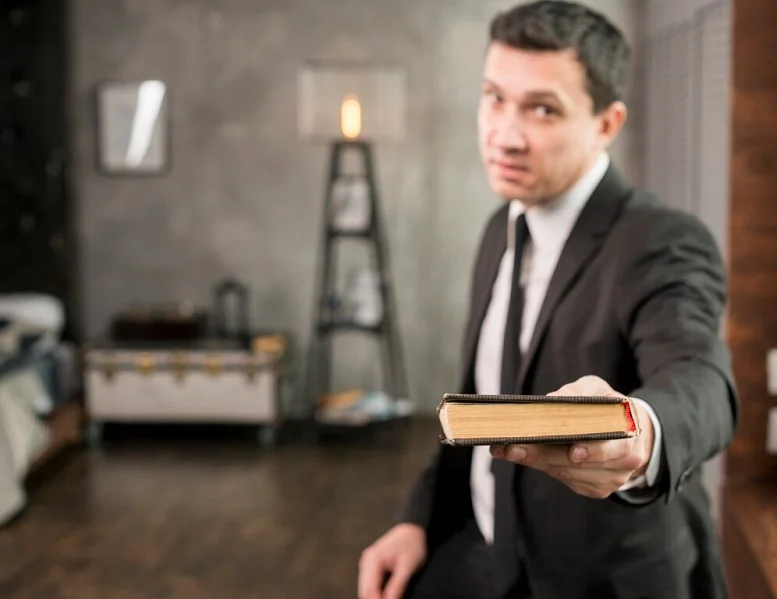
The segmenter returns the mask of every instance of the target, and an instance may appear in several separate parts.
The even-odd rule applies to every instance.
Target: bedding
[[[54,298],[38,295],[24,295],[0,296],[0,527],[11,519],[24,507],[25,499],[23,483],[31,465],[48,448],[49,432],[45,419],[57,405],[69,400],[78,392],[79,369],[75,345],[59,339],[62,329],[61,304]]]
[[[12,519],[24,506],[26,500],[24,490],[14,463],[14,452],[7,432],[8,426],[4,417],[3,411],[0,411],[0,527]]]
[[[45,449],[49,441],[48,429],[38,412],[41,405],[47,404],[46,389],[36,372],[28,367],[24,367],[8,372],[0,378],[0,525],[12,518],[24,504],[23,482],[30,466]]]

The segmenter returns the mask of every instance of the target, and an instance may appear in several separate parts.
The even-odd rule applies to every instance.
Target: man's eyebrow
[[[537,90],[533,91],[526,92],[526,98],[533,101],[544,101],[551,100],[557,103],[562,103],[560,96],[554,91],[548,90]]]
[[[552,101],[559,104],[563,104],[562,99],[556,91],[550,90],[539,89],[529,91],[524,94],[524,100],[537,102],[538,101]],[[482,86],[491,89],[502,91],[502,88],[495,82],[483,77]]]

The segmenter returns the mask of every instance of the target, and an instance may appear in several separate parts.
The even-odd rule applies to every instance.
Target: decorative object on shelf
[[[376,65],[328,65],[317,63],[306,66],[300,73],[299,116],[298,127],[303,138],[328,140],[330,149],[329,175],[325,192],[325,219],[316,292],[314,327],[307,362],[305,389],[306,404],[319,423],[358,426],[400,418],[412,412],[397,320],[388,249],[381,215],[373,165],[372,142],[365,139],[401,139],[405,132],[405,71],[396,67]],[[348,395],[352,402],[347,406],[331,400],[332,336],[341,331],[358,331],[375,335],[382,344],[382,366],[385,389]],[[344,292],[338,291],[334,244],[348,238],[365,241],[372,251],[373,266],[352,272]]]
[[[166,173],[170,160],[168,87],[161,81],[149,80],[140,82],[112,82],[99,85],[97,91],[97,127],[98,167],[104,174],[125,175],[150,175]]]
[[[348,321],[354,324],[367,327],[378,327],[383,317],[383,302],[381,291],[380,273],[375,268],[366,267],[355,269],[350,272],[349,281],[344,296]]]
[[[379,390],[367,391],[363,389],[353,389],[337,393],[328,394],[320,398],[317,411],[317,419],[320,423],[340,425],[359,426],[382,421],[389,421],[409,415],[412,409],[411,403],[407,400],[396,400],[383,391]]]
[[[214,289],[214,317],[215,333],[217,338],[248,341],[251,335],[251,328],[249,318],[250,304],[250,293],[247,285],[233,277],[228,277],[219,283]]]
[[[286,336],[278,334],[267,334],[253,337],[251,344],[252,351],[258,353],[265,353],[279,359],[284,357],[287,353],[289,344]]]
[[[370,225],[371,217],[371,207],[367,182],[361,177],[341,177],[335,182],[332,192],[332,207],[330,217],[331,226],[335,232],[366,233]]]

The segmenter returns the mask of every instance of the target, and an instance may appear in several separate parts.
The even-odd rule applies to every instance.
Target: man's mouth
[[[508,177],[525,175],[531,171],[526,165],[501,161],[492,161],[492,165],[494,165],[502,176]]]

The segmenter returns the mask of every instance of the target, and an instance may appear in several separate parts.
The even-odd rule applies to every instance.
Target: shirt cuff
[[[646,470],[644,474],[628,482],[618,489],[619,494],[620,493],[633,489],[642,489],[652,487],[656,484],[659,475],[662,440],[662,431],[660,423],[654,411],[646,401],[636,398],[631,398],[637,403],[644,408],[651,420],[654,431],[654,439],[652,452]]]

